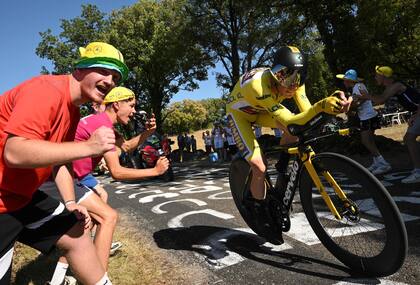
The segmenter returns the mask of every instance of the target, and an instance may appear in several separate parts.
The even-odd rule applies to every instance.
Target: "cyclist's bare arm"
[[[135,180],[148,178],[157,176],[163,174],[167,170],[169,166],[169,162],[167,158],[163,157],[159,158],[155,167],[154,168],[142,169],[128,168],[120,165],[118,155],[116,151],[108,151],[104,156],[108,169],[112,177],[116,180]]]
[[[9,167],[20,168],[33,168],[64,164],[72,161],[78,159],[91,156],[98,156],[113,148],[115,143],[115,136],[113,130],[102,126],[93,133],[89,140],[82,142],[68,142],[56,143],[42,140],[30,139],[13,135],[9,135],[5,144],[4,152],[3,156],[6,163]]]

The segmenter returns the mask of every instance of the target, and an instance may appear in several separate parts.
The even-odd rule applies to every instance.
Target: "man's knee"
[[[86,229],[83,224],[79,223],[77,223],[65,234],[57,241],[57,247],[64,251],[64,253],[65,253],[74,249],[80,246],[84,247],[88,244],[92,244],[91,238],[90,237],[90,233],[89,229]]]
[[[103,217],[103,223],[106,224],[111,225],[115,225],[117,222],[118,216],[118,212],[114,209],[110,207],[103,213],[102,219]]]

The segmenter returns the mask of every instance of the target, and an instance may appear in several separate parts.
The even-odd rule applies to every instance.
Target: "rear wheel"
[[[247,205],[244,201],[244,196],[250,194],[251,171],[248,162],[242,158],[237,158],[231,163],[229,177],[230,187],[233,198],[237,208],[239,211],[242,217],[247,224],[254,232],[272,243],[277,244],[283,243],[281,230],[277,222],[272,214],[268,213],[271,208],[271,200],[265,200],[265,207],[269,207],[262,209],[260,205],[258,209],[248,202]],[[268,180],[269,180],[268,175],[266,178],[266,184],[271,185]],[[262,210],[264,210],[265,215],[261,215]],[[267,199],[269,199],[270,195],[267,195]]]
[[[307,171],[303,170],[300,181],[300,193],[302,206],[310,224],[316,234],[325,247],[337,258],[347,266],[366,275],[377,276],[385,276],[395,273],[403,264],[407,251],[407,233],[398,208],[387,191],[377,178],[361,165],[347,157],[333,153],[320,153],[313,158],[312,162],[327,192],[341,216],[341,220],[336,219],[329,210],[314,184]],[[322,175],[323,171],[328,171],[338,184],[349,199],[343,201],[337,196],[333,188]]]
[[[231,192],[236,206],[244,220],[251,229],[256,232],[255,222],[252,218],[252,214],[244,204],[243,202],[244,196],[245,191],[249,191],[249,188],[251,176],[251,172],[250,167],[247,161],[243,158],[239,158],[232,161],[230,167],[229,176],[229,180]]]

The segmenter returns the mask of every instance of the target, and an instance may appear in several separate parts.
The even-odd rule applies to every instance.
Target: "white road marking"
[[[229,189],[228,191],[224,191],[222,192],[216,193],[207,197],[208,199],[213,200],[231,200],[233,199],[231,193],[231,192]],[[220,197],[218,196],[222,195],[225,194],[225,196]]]
[[[175,193],[159,193],[161,194],[150,195],[143,197],[139,199],[139,203],[143,203],[141,204],[153,202],[155,198],[173,198],[179,196],[179,194]]]
[[[172,203],[182,202],[187,201],[185,202],[190,202],[194,203],[199,206],[203,206],[207,205],[207,203],[203,201],[196,199],[181,199],[177,200],[174,200],[161,203],[155,206],[151,209],[152,212],[158,214],[164,214],[169,212],[159,209],[163,206]]]
[[[183,227],[182,220],[184,218],[188,216],[200,214],[205,214],[214,216],[218,218],[226,220],[235,218],[234,217],[234,216],[225,213],[210,209],[205,209],[203,210],[199,210],[186,212],[177,216],[176,216],[168,221],[168,227],[171,228],[176,228]]]
[[[364,284],[371,284],[380,285],[378,284],[387,285],[408,285],[410,284],[400,282],[390,281],[392,280],[387,280],[383,278],[367,278],[363,279],[353,278],[346,278],[344,280],[334,284],[332,285],[345,285]],[[379,280],[379,284],[378,282]]]

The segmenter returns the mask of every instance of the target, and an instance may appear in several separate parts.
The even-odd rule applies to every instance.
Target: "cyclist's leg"
[[[18,240],[21,242],[37,249],[44,253],[48,253],[56,246],[63,250],[69,261],[71,268],[78,279],[84,284],[95,284],[105,276],[105,271],[100,262],[97,256],[95,248],[90,238],[89,231],[80,224],[74,214],[68,212],[62,203],[50,197],[41,191],[36,191],[30,205],[12,214],[17,220],[21,220],[25,227],[20,234]]]
[[[257,119],[257,115],[250,115],[236,110],[228,109],[228,123],[231,130],[240,154],[247,160],[251,167],[252,175],[250,189],[253,198],[259,200],[264,200],[265,196],[265,183],[264,183],[266,167],[261,154],[260,148],[253,131],[251,123]]]

